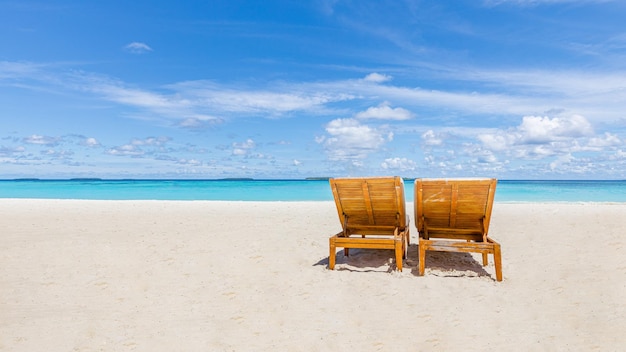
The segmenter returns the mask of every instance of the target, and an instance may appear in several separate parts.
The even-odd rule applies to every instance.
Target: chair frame
[[[483,266],[488,265],[488,254],[493,254],[497,282],[502,280],[501,245],[488,236],[489,227],[493,206],[497,180],[493,179],[416,179],[414,185],[415,219],[419,237],[418,251],[419,263],[418,275],[423,276],[425,271],[426,251],[471,252],[482,254]],[[461,221],[457,222],[457,218],[467,217],[469,214],[457,213],[459,202],[459,186],[471,186],[486,187],[486,193],[479,196],[486,196],[486,202],[482,211],[482,216],[476,220],[475,226],[469,226]],[[441,186],[441,194],[450,192],[448,220],[448,225],[429,226],[429,222],[436,222],[434,218],[429,219],[424,208],[428,206],[428,202],[440,202],[442,199],[424,199],[423,186],[433,187]],[[443,239],[431,239],[431,237]],[[441,218],[436,220],[441,222]]]
[[[379,249],[390,249],[394,250],[397,270],[402,271],[403,263],[409,243],[409,219],[406,213],[404,193],[404,183],[401,177],[342,178],[331,178],[329,181],[342,227],[342,231],[329,238],[329,269],[334,270],[336,259],[336,247],[343,248],[345,257],[349,256],[349,248]],[[364,201],[367,213],[368,223],[354,223],[346,213],[351,211],[345,208],[345,202],[342,198],[340,187],[345,184],[360,185],[357,194],[351,194],[350,197]],[[395,189],[394,204],[381,204],[389,202],[385,200],[375,199],[386,195],[376,194],[376,190],[369,192],[373,185],[391,183]],[[385,223],[376,223],[374,214],[378,206],[392,206],[396,213],[396,217],[393,222]]]

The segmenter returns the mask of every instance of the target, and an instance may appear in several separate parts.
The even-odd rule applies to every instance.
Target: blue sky
[[[614,0],[508,0],[404,1],[400,0],[160,1],[59,1],[0,0],[0,178],[36,177],[45,178],[90,177],[115,178],[301,178],[313,176],[399,175],[405,177],[460,177],[485,176],[506,179],[626,179],[626,2]]]

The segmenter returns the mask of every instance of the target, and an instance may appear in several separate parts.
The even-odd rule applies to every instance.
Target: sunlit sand
[[[341,228],[333,202],[270,202],[14,200],[0,200],[1,237],[0,266],[0,351],[366,351],[603,350],[621,350],[626,343],[626,236],[624,230],[626,204],[557,203],[495,204],[489,234],[502,245],[504,281],[495,282],[493,262],[483,268],[478,254],[428,252],[425,277],[417,276],[417,241],[412,203],[406,203],[411,219],[411,245],[402,273],[394,271],[392,250],[352,250],[349,259],[338,253],[335,271],[328,270],[328,238]]]

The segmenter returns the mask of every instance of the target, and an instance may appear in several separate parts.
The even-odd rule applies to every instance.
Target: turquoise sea
[[[26,180],[0,180],[0,198],[78,199],[105,200],[220,200],[243,201],[332,201],[333,197],[327,180],[154,180],[104,180],[94,179],[48,180],[30,179]],[[626,202],[626,181],[570,181],[564,180],[554,181],[499,180],[496,193],[496,201],[501,202]],[[413,180],[405,178],[405,190],[407,201],[413,201]]]

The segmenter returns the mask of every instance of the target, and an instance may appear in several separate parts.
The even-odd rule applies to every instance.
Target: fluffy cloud
[[[421,135],[421,137],[424,143],[425,144],[429,146],[435,146],[442,145],[443,141],[442,137],[441,136],[436,134],[433,130],[428,130]]]
[[[623,142],[617,135],[606,132],[604,135],[597,137],[590,138],[588,145],[589,148],[596,149],[601,149],[609,147],[613,147],[621,145]]]
[[[480,135],[478,138],[483,144],[487,148],[498,151],[505,150],[514,146],[525,146],[534,145],[539,146],[559,142],[566,142],[581,137],[593,135],[593,128],[584,116],[574,115],[568,118],[559,117],[551,118],[547,117],[527,116],[523,118],[521,124],[513,129]],[[534,147],[541,155],[541,147]]]
[[[392,108],[388,102],[383,102],[377,107],[370,107],[365,111],[357,113],[355,117],[359,119],[373,119],[396,120],[407,120],[413,118],[414,114],[407,110],[399,107],[397,108]]]
[[[608,132],[596,135],[592,126],[586,118],[580,115],[554,117],[528,116],[523,118],[519,125],[512,128],[485,132],[475,137],[482,143],[476,144],[470,141],[464,145],[475,149],[465,155],[472,156],[475,161],[488,163],[495,166],[499,165],[511,170],[516,168],[525,174],[535,172],[535,176],[548,174],[552,175],[559,174],[596,175],[603,173],[618,175],[618,168],[613,166],[607,169],[604,165],[610,160],[619,160],[620,148],[623,144],[623,139],[615,134]],[[528,164],[529,160],[536,161]]]
[[[521,142],[526,143],[546,143],[564,138],[572,138],[586,136],[593,134],[593,130],[587,119],[579,115],[574,115],[568,118],[561,118],[557,117],[553,118],[546,117],[528,116],[524,117],[521,125],[517,128]]]
[[[387,81],[391,81],[392,77],[387,75],[376,73],[372,73],[367,75],[364,79],[364,81],[377,83],[381,83]]]
[[[366,158],[368,154],[377,150],[387,141],[393,139],[393,135],[384,133],[369,126],[360,124],[357,119],[336,119],[329,122],[326,127],[326,131],[329,136],[325,136],[317,139],[317,142],[323,144],[331,160],[339,161],[350,160],[357,160]]]
[[[94,137],[90,137],[84,139],[81,144],[85,146],[92,147],[96,147],[100,145],[100,144],[97,139],[93,138]]]

